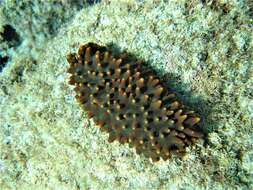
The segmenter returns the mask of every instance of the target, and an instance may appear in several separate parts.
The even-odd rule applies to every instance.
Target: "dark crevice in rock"
[[[0,73],[2,70],[6,65],[9,59],[9,57],[5,56],[2,57],[0,54]]]
[[[2,33],[0,33],[1,37],[2,35],[3,41],[7,41],[11,47],[18,47],[16,46],[20,45],[21,41],[20,37],[16,31],[11,25],[7,24],[3,27],[4,29]]]

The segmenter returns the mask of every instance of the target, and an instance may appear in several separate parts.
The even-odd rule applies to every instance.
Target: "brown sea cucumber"
[[[79,47],[78,53],[72,53],[67,56],[70,67],[67,72],[71,74],[69,83],[75,86],[76,98],[87,112],[90,117],[93,117],[98,126],[104,131],[109,132],[109,142],[117,140],[121,143],[129,143],[130,147],[135,147],[138,154],[142,153],[154,161],[158,161],[161,157],[165,160],[171,157],[171,153],[175,152],[181,155],[185,152],[185,148],[197,139],[203,137],[203,132],[199,126],[200,118],[193,111],[189,111],[177,98],[175,94],[166,89],[156,74],[145,66],[143,62],[131,58],[125,52],[119,55],[115,55],[106,48],[94,43],[89,43]]]

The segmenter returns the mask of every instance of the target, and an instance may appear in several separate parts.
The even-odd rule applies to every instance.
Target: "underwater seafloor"
[[[99,1],[63,0],[1,0],[0,5],[0,178],[0,189],[88,189],[179,189],[183,190],[200,189],[253,189],[253,59],[253,3],[249,0],[147,0],[103,0]],[[145,60],[179,95],[184,102],[189,105],[203,117],[202,127],[208,132],[207,143],[199,142],[193,147],[189,147],[183,160],[174,155],[170,160],[153,163],[143,156],[137,155],[133,149],[115,142],[110,144],[107,140],[108,135],[100,131],[81,109],[75,99],[73,89],[68,84],[66,53],[77,51],[79,45],[92,41],[102,45],[115,44],[121,51],[126,50]]]

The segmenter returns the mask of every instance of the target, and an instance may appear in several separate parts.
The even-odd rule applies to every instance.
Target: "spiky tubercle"
[[[118,55],[114,55],[106,48],[93,43],[88,43],[79,47],[78,53],[72,53],[67,56],[70,67],[67,72],[71,74],[69,83],[75,86],[76,98],[87,112],[90,117],[94,117],[95,122],[100,126],[101,130],[109,132],[109,142],[117,140],[121,143],[129,143],[130,147],[135,147],[138,154],[142,153],[154,161],[158,161],[161,158],[167,160],[173,151],[181,155],[185,152],[185,148],[192,143],[198,138],[202,138],[203,134],[199,126],[200,118],[192,111],[188,111],[181,102],[177,99],[175,94],[167,90],[154,72],[148,70],[142,62],[131,58],[125,53]]]

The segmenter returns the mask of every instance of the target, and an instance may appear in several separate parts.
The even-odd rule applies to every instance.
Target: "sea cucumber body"
[[[202,138],[203,134],[199,126],[200,118],[192,111],[186,109],[173,92],[168,91],[153,71],[147,69],[142,62],[131,58],[125,53],[118,55],[114,55],[106,48],[93,43],[89,43],[79,47],[78,53],[72,53],[67,56],[67,59],[70,64],[68,71],[71,75],[69,83],[75,86],[76,98],[91,118],[92,116],[99,127],[104,131],[109,132],[109,142],[117,140],[121,143],[129,143],[129,145],[135,147],[138,154],[142,153],[154,161],[158,161],[161,157],[165,160],[169,158],[172,152],[180,154],[184,153],[186,146],[190,145],[197,138]]]

